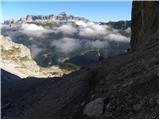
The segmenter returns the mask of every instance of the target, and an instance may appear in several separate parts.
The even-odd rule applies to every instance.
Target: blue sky
[[[66,13],[87,18],[94,21],[105,21],[103,22],[111,21],[126,20],[130,20],[131,18],[131,6],[132,2],[130,1],[91,1],[85,2],[87,1],[77,1],[79,2],[73,1],[28,1],[22,1],[24,2],[18,1],[2,1],[1,4],[2,16],[1,21],[9,19],[19,19],[20,17],[24,17],[29,14],[30,15],[42,15],[55,14],[55,15],[63,11],[67,12]]]

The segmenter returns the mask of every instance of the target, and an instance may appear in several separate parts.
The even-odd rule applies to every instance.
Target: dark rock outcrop
[[[62,78],[30,78],[23,79],[18,81],[14,80],[10,80],[10,82],[8,82],[8,86],[2,84],[2,98],[1,100],[2,110],[1,114],[2,118],[72,118],[76,112],[81,110],[80,108],[82,100],[84,99],[87,94],[89,89],[87,80],[88,78],[88,72],[84,70],[82,70],[78,72],[74,72],[73,74],[67,75]],[[2,77],[2,82],[4,82],[4,80]]]
[[[1,77],[4,79],[2,80],[6,82],[8,80],[20,80],[21,78],[17,76],[6,71],[2,69],[0,70],[1,74]]]
[[[158,118],[159,112],[158,102],[159,98],[159,43],[158,45],[159,39],[158,31],[159,23],[158,25],[159,17],[158,10],[159,3],[154,1],[150,2],[145,1],[141,2],[142,1],[133,2],[132,13],[132,38],[131,43],[132,51],[122,55],[116,56],[106,60],[102,61],[97,66],[94,73],[94,77],[90,78],[90,83],[94,84],[94,88],[90,91],[90,95],[87,101],[91,101],[95,99],[100,97],[105,98],[105,108],[102,115],[98,118],[129,118]],[[86,118],[90,118],[90,116],[83,116]]]
[[[157,38],[159,31],[159,1],[147,1],[149,2],[143,1],[134,1],[132,5],[132,22],[131,27],[132,31],[131,42],[131,47],[133,50],[142,47],[152,46],[154,44],[158,42],[158,36]]]

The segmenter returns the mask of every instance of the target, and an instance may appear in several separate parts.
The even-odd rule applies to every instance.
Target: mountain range
[[[117,54],[126,52],[129,47],[129,42],[131,33],[129,24],[125,24],[131,21],[121,22],[123,23],[118,25],[126,28],[124,29],[115,29],[113,25],[103,24],[96,22],[91,21],[82,17],[76,17],[72,15],[68,15],[64,12],[57,15],[41,16],[43,15],[27,15],[25,18],[17,20],[5,21],[2,27],[1,31],[2,35],[10,37],[9,40],[18,44],[22,44],[30,50],[31,56],[39,66],[44,67],[48,67],[57,66],[61,69],[66,69],[65,73],[77,70],[81,67],[89,64],[98,62],[100,58],[106,58]]]
[[[12,27],[14,27],[19,24],[32,23],[39,23],[48,22],[48,23],[52,22],[61,23],[63,24],[68,22],[81,21],[87,22],[91,20],[81,17],[70,15],[66,14],[68,13],[62,12],[57,15],[52,15],[54,14],[48,15],[26,15],[26,17],[21,18],[18,20],[6,20],[5,19],[4,24],[9,25]],[[95,23],[103,25],[108,25],[112,27],[112,28],[125,30],[126,29],[130,27],[131,25],[131,21],[129,20],[119,20],[121,21],[114,22],[112,21],[104,23],[105,22],[95,22]]]
[[[71,21],[69,22],[77,20],[81,21],[80,20],[87,22],[88,20],[89,22],[89,20],[82,17],[76,17],[72,15],[68,15],[64,12],[62,12],[57,15],[52,15],[54,14],[43,16],[45,15],[27,15],[26,17],[22,18],[21,18],[18,20],[8,20],[4,21],[4,24],[8,24],[12,26],[13,27],[17,25],[18,24],[30,23],[35,22],[54,22],[61,23],[65,23]]]

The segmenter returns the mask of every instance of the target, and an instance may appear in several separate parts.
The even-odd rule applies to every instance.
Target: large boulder
[[[84,114],[90,117],[95,117],[99,116],[103,113],[104,103],[103,98],[98,98],[88,103],[85,107],[83,111],[83,115]]]

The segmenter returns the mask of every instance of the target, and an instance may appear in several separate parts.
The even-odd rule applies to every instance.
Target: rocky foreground
[[[158,2],[144,2],[138,1],[132,3],[132,31],[131,50],[126,53],[108,59],[102,60],[97,64],[93,64],[82,68],[81,70],[65,76],[62,78],[50,78],[46,79],[28,78],[21,80],[2,70],[2,118],[158,118],[159,116],[159,51],[158,53],[159,45],[159,16],[158,12],[159,4]]]

